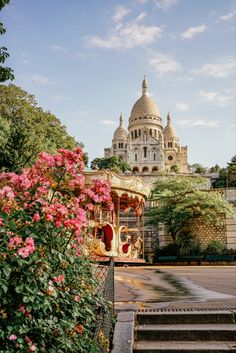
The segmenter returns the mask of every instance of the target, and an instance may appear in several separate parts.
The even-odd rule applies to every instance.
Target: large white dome
[[[158,127],[163,130],[162,124],[162,120],[160,112],[158,107],[156,103],[153,99],[149,97],[147,93],[148,85],[146,78],[145,78],[142,83],[142,95],[136,102],[133,107],[131,111],[131,114],[129,120],[129,125],[128,130],[129,130],[136,127],[140,129],[140,127],[142,128],[143,126],[148,124],[151,128],[155,128]]]

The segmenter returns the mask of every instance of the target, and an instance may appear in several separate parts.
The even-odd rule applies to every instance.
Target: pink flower
[[[58,275],[57,277],[53,277],[53,281],[57,283],[60,283],[64,281],[64,276],[62,275]]]
[[[36,346],[34,344],[29,347],[29,352],[35,352],[36,350]]]
[[[26,258],[35,251],[35,247],[33,238],[29,237],[27,238],[26,238],[25,242],[25,246],[23,247],[18,248],[18,255],[22,257],[22,258]]]
[[[81,299],[79,295],[77,295],[74,297],[74,301],[79,302],[80,300]]]
[[[95,208],[94,207],[92,203],[88,203],[87,205],[87,209],[90,211],[91,211]]]
[[[50,214],[46,214],[45,219],[49,221],[52,221],[53,220],[53,216]]]
[[[8,244],[8,248],[11,250],[15,249],[15,247],[21,245],[22,243],[22,238],[17,235],[14,236],[14,237],[10,239]]]
[[[4,223],[2,218],[0,216],[0,226],[4,226]]]
[[[39,214],[37,213],[35,213],[33,217],[33,222],[37,222],[40,218]]]
[[[11,340],[12,341],[17,339],[17,336],[13,334],[9,336],[9,340]]]

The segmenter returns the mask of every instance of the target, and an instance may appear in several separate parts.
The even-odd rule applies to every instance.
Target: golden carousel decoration
[[[150,192],[150,188],[144,184],[142,180],[136,176],[121,176],[115,173],[106,171],[94,171],[90,172],[84,172],[88,184],[93,179],[104,179],[109,181],[111,185],[111,194],[114,207],[112,211],[100,208],[90,214],[90,224],[92,231],[92,239],[90,239],[90,253],[95,256],[102,257],[112,257],[116,260],[130,261],[144,258],[144,204]],[[130,218],[132,222],[133,227],[129,227]]]

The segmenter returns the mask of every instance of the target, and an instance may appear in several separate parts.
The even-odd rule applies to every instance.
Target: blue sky
[[[150,94],[157,103],[161,112],[164,126],[166,125],[166,115],[169,111],[183,146],[188,144],[189,152],[189,164],[199,163],[209,167],[217,163],[223,168],[236,152],[236,38],[235,34],[236,22],[236,1],[230,0],[128,0],[124,1],[106,0],[11,0],[10,4],[1,11],[1,18],[8,32],[0,39],[9,50],[10,56],[6,65],[13,67],[16,79],[13,83],[34,94],[39,105],[45,110],[49,110],[59,118],[68,128],[68,132],[78,140],[83,142],[90,159],[103,156],[103,147],[110,147],[113,133],[118,123],[120,112],[123,112],[126,126],[133,105],[140,95],[143,76],[147,76]]]

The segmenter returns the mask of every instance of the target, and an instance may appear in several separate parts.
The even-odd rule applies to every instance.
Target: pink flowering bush
[[[96,280],[93,273],[93,268],[88,258],[84,252],[86,245],[85,241],[88,228],[88,214],[101,206],[112,210],[109,182],[95,179],[88,187],[82,173],[83,163],[83,153],[79,147],[72,151],[60,149],[56,155],[40,153],[38,160],[32,168],[23,170],[21,174],[5,173],[0,174],[0,327],[0,352],[34,352],[38,353],[87,352],[97,352],[96,344],[93,340],[94,326],[97,319],[98,306],[105,305],[96,290]]]

